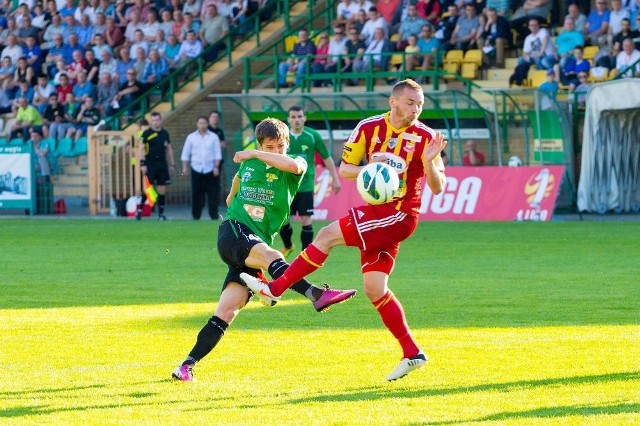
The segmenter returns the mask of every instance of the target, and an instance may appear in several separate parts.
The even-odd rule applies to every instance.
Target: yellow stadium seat
[[[538,87],[543,83],[546,81],[547,71],[545,70],[534,70],[530,75],[530,83],[531,87],[537,88]]]
[[[456,78],[450,74],[458,74],[459,64],[455,62],[449,62],[443,64],[443,70],[447,72],[448,73],[444,75],[444,79],[452,79]]]
[[[583,52],[583,58],[592,62],[599,50],[599,46],[585,46]]]
[[[392,34],[389,40],[393,43],[398,43],[396,42],[400,41],[400,37],[398,33],[394,33],[396,34]]]
[[[483,60],[483,54],[482,50],[478,49],[469,49],[464,55],[462,63],[475,63],[479,68],[482,64]]]
[[[295,43],[298,42],[298,36],[294,35],[290,35],[284,39],[285,49],[286,53],[290,53],[293,49]]]
[[[478,66],[479,65],[474,62],[463,62],[461,68],[461,70],[460,75],[464,78],[471,80],[475,79],[477,76]]]
[[[444,63],[453,63],[458,64],[462,63],[464,55],[464,52],[461,50],[455,49],[453,50],[449,50],[446,54],[444,59]]]

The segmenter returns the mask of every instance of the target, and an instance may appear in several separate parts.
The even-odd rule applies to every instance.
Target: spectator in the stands
[[[118,80],[117,71],[117,66],[115,58],[113,58],[112,54],[107,50],[103,50],[101,54],[101,62],[99,68],[99,74],[105,74],[107,73],[111,75],[112,79],[116,81]]]
[[[557,64],[554,68],[556,67],[556,76],[558,73],[558,69],[560,72],[560,81],[565,85],[574,87],[579,83],[578,76],[581,73],[589,74],[590,70],[590,62],[583,57],[583,50],[582,46],[576,46],[573,51],[573,55],[568,57],[561,69]]]
[[[311,64],[311,74],[319,74],[324,72],[326,62],[329,48],[329,35],[325,32],[321,32],[318,37],[318,41],[316,45],[316,51],[315,56]],[[317,79],[313,81],[314,87],[320,87],[324,81]]]
[[[238,34],[243,35],[247,32],[247,19],[249,12],[248,4],[248,0],[235,0],[234,4],[232,5],[230,18],[231,22],[230,23],[232,28],[238,29]]]
[[[225,49],[226,46],[223,40],[222,40],[229,31],[228,19],[218,14],[218,10],[216,4],[210,4],[207,8],[207,12],[202,21],[199,36],[203,45],[203,49],[209,49],[206,54],[206,58],[209,62],[215,60],[221,51]]]
[[[88,12],[88,1],[86,0],[77,0],[76,3],[76,7],[75,11],[72,16],[73,16],[76,22],[80,22],[80,19],[82,15]]]
[[[503,69],[505,62],[505,54],[508,44],[508,40],[510,33],[509,23],[505,17],[498,15],[497,10],[492,7],[486,7],[485,12],[486,20],[484,25],[483,32],[484,41],[481,43],[484,51],[485,62],[490,66],[496,66]]]
[[[568,58],[573,54],[575,48],[579,46],[584,46],[585,43],[584,34],[575,28],[575,23],[572,17],[565,17],[563,28],[560,33],[556,38],[555,43],[556,47],[556,51],[559,57],[560,67],[564,67]]]
[[[367,47],[361,61],[356,61],[354,64],[354,70],[357,72],[369,72],[370,62],[374,69],[385,71],[387,70],[390,59],[390,55],[385,55],[383,54],[393,52],[393,46],[386,36],[384,28],[377,27],[374,32],[374,37],[371,43]]]
[[[140,29],[135,31],[134,39],[129,49],[130,51],[130,56],[134,55],[138,48],[142,48],[146,55],[149,49],[149,44],[144,38],[144,33]]]
[[[485,8],[492,8],[496,10],[497,15],[503,17],[508,20],[510,16],[509,0],[486,0]]]
[[[67,41],[70,34],[75,34],[77,31],[78,24],[73,15],[68,15],[70,16],[65,17],[63,21],[64,30],[63,33],[64,38],[65,42]]]
[[[203,47],[201,41],[197,39],[195,31],[188,31],[186,39],[182,43],[179,51],[175,59],[176,63],[186,62],[190,60],[198,57],[203,51]]]
[[[631,24],[629,19],[623,19],[622,24],[622,28],[620,32],[613,38],[613,48],[618,54],[622,49],[622,43],[624,39],[629,38],[633,39],[635,42],[636,50],[640,45],[640,44],[636,39],[640,38],[640,31],[631,29]]]
[[[142,22],[147,22],[147,17],[149,13],[152,9],[150,5],[143,0],[134,0],[133,4],[128,7],[125,13],[125,17],[129,20],[132,20],[133,15],[137,14]]]
[[[609,29],[610,11],[607,7],[607,0],[596,0],[596,9],[592,10],[587,18],[587,23],[585,27],[590,41],[592,45],[601,46],[599,47],[607,46],[608,42]]]
[[[577,106],[580,108],[584,108],[586,105],[587,92],[589,91],[590,85],[588,78],[588,73],[582,72],[578,74],[578,79],[579,83],[575,86],[569,86],[570,93],[567,98],[570,106],[572,106],[573,102],[577,102]]]
[[[110,2],[110,0],[100,0],[99,5],[96,10],[96,13],[102,13],[105,17],[105,19],[109,18],[113,18],[115,21],[116,13],[116,6],[115,2]]]
[[[404,50],[405,54],[405,71],[411,71],[420,68],[422,64],[422,55],[419,47],[417,44],[418,38],[415,34],[411,34],[408,39],[408,42]]]
[[[396,50],[403,50],[406,46],[411,35],[416,35],[420,33],[423,27],[428,21],[418,15],[417,9],[416,5],[409,5],[407,16],[400,25],[398,33],[399,35],[399,39],[396,45]]]
[[[422,27],[417,44],[422,55],[422,61],[421,65],[423,70],[428,70],[433,67],[436,55],[438,55],[440,50],[440,42],[433,34],[433,29],[431,25],[427,24]]]
[[[378,0],[376,3],[376,8],[379,14],[386,22],[388,29],[394,24],[394,18],[400,6],[400,0]]]
[[[26,46],[28,36],[29,37],[33,37],[38,38],[40,34],[41,30],[38,28],[32,25],[31,20],[31,15],[26,15],[23,19],[22,25],[19,29],[17,35],[17,41],[22,47]]]
[[[180,10],[175,10],[173,13],[173,24],[171,34],[175,35],[178,41],[181,41],[182,29],[184,26],[184,18]]]
[[[534,17],[529,20],[529,28],[531,32],[524,40],[523,53],[521,58],[518,59],[520,63],[526,63],[530,65],[534,65],[539,69],[549,69],[556,63],[555,52],[555,48],[549,32],[546,28],[540,28],[540,23],[539,19]]]
[[[23,50],[28,64],[36,73],[40,73],[42,69],[43,54],[40,48],[37,43],[37,39],[33,36],[27,37],[26,45]]]
[[[155,86],[164,78],[169,74],[169,67],[167,61],[159,55],[158,51],[152,48],[149,52],[149,56],[143,74],[143,78],[142,82],[149,87]]]
[[[129,21],[125,15],[126,9],[126,5],[124,0],[117,0],[115,8],[115,17],[116,25],[121,28],[125,28],[128,25]],[[124,29],[123,32],[124,34]]]
[[[142,31],[143,26],[144,22],[140,20],[140,16],[138,12],[133,12],[130,19],[127,24],[124,33],[125,38],[129,40],[130,42],[134,42],[136,37],[136,31]]]
[[[344,59],[345,64],[342,72],[354,72],[353,65],[355,61],[361,61],[366,47],[363,41],[360,39],[358,29],[354,26],[350,26],[348,29],[348,39],[345,44],[345,52],[347,55]],[[357,85],[359,81],[352,79],[347,81],[347,85]]]
[[[125,74],[126,81],[121,84],[113,100],[107,108],[107,115],[110,116],[131,105],[144,90],[144,85],[140,83],[137,79],[136,73],[134,69],[128,69]],[[137,111],[137,107],[127,108],[127,115],[133,115]]]
[[[190,13],[195,20],[199,20],[203,19],[206,15],[208,6],[216,3],[209,3],[206,8],[204,8],[201,15],[200,9],[201,5],[201,2],[194,0],[187,0],[183,3],[182,14]]]
[[[40,4],[36,4],[33,8],[33,15],[31,24],[39,30],[41,34],[49,23],[49,21],[44,13],[43,6]]]
[[[444,47],[446,50],[455,49],[469,50],[477,34],[480,25],[478,16],[476,14],[476,10],[474,4],[465,4],[465,13],[458,18],[455,29],[454,30],[449,41],[444,43]]]
[[[73,87],[70,83],[68,76],[64,72],[62,69],[59,74],[59,83],[56,87],[56,91],[58,98],[61,103],[65,103],[66,101],[67,95],[73,91]],[[54,83],[56,81],[54,77]]]
[[[119,90],[119,86],[116,80],[112,79],[111,74],[106,73],[104,74],[100,74],[100,80],[97,86],[96,91],[96,101],[95,106],[104,114],[118,92]]]
[[[73,53],[76,49],[84,53],[87,49],[81,44],[80,44],[77,36],[75,33],[69,35],[68,40],[64,47],[63,56],[66,64],[69,64],[73,59]]]
[[[66,137],[71,137],[74,132],[74,125],[76,122],[76,117],[80,108],[82,104],[77,101],[71,92],[67,97],[67,101],[65,105],[65,120],[61,128],[65,130],[59,130],[59,132],[64,132],[58,135],[59,139]]]
[[[111,17],[106,19],[106,28],[103,34],[104,41],[116,52],[122,44],[124,40],[124,35],[121,29],[116,25],[116,21]]]
[[[51,77],[52,74],[51,69],[55,67],[55,63],[60,60],[64,61],[66,50],[66,46],[63,42],[63,38],[62,34],[55,34],[53,38],[53,45],[48,49],[48,53],[45,59],[45,64],[47,71]]]
[[[77,75],[77,82],[73,86],[72,92],[74,93],[75,97],[79,102],[83,102],[87,97],[91,97],[95,98],[96,94],[96,88],[91,82],[87,81],[87,75],[86,70],[82,69]]]
[[[166,37],[167,36],[172,33],[174,23],[171,11],[167,9],[162,9],[160,13],[160,27],[164,32]]]
[[[622,45],[622,51],[617,55],[616,62],[616,75],[622,74],[623,79],[624,78],[640,77],[640,55],[640,51],[636,49],[633,40],[629,38],[623,40]]]
[[[618,34],[622,29],[622,19],[629,19],[630,15],[628,10],[622,8],[622,4],[621,0],[611,0],[611,7],[609,23],[609,36],[612,38]]]
[[[575,30],[580,32],[584,35],[588,34],[587,33],[586,28],[587,18],[585,14],[581,11],[579,6],[575,3],[571,3],[568,7],[568,12],[565,18],[569,17],[573,18]]]
[[[31,103],[37,108],[40,113],[44,113],[44,111],[49,101],[49,97],[53,95],[57,97],[56,90],[55,86],[49,82],[47,75],[42,73],[37,76],[37,83],[34,88],[34,95],[33,99]]]
[[[159,29],[156,34],[155,39],[149,45],[149,50],[155,49],[159,53],[161,57],[164,57],[164,53],[167,47],[167,43],[164,30],[163,29]]]
[[[378,28],[382,28],[386,37],[388,38],[388,27],[387,23],[384,18],[380,16],[376,8],[372,7],[368,13],[368,19],[360,32],[360,36],[367,46],[371,43],[374,37],[375,30]]]
[[[60,14],[57,13],[52,16],[52,21],[46,28],[43,35],[43,43],[41,47],[44,51],[56,45],[56,35],[63,37],[64,32],[64,28]]]
[[[458,8],[454,5],[449,5],[446,14],[443,14],[442,18],[438,24],[435,31],[434,36],[442,44],[449,41],[456,27],[458,18]]]
[[[119,57],[116,61],[116,71],[118,78],[118,84],[121,85],[127,82],[127,70],[134,68],[135,61],[132,60],[128,49],[121,49],[119,52]]]
[[[17,40],[15,35],[9,35],[7,42],[7,46],[1,51],[0,57],[9,56],[14,64],[17,64],[18,59],[24,55],[22,47],[18,43],[17,45]]]
[[[20,105],[19,100],[21,98],[26,98],[28,102],[31,106],[34,95],[34,91],[32,86],[28,82],[24,81],[20,81],[17,85],[17,91],[15,92],[15,96],[13,108],[14,113],[18,109]]]
[[[539,86],[538,90],[543,94],[540,98],[540,110],[548,110],[553,109],[555,99],[556,100],[559,87],[558,81],[556,79],[556,73],[553,69],[548,69],[546,75],[547,77],[546,81]]]
[[[199,13],[196,14],[196,17],[199,19],[207,15],[208,6],[211,4],[215,4],[217,7],[220,2],[220,0],[203,0],[200,4],[200,8]],[[183,9],[182,11],[183,17],[186,13],[183,6]],[[192,16],[193,18],[193,13]]]
[[[49,142],[43,139],[42,130],[32,129],[29,136],[32,142],[34,155],[33,160],[35,164],[36,178],[37,183],[46,183],[50,182],[51,176],[51,170],[48,157],[50,151]]]
[[[6,56],[1,58],[0,65],[0,83],[3,89],[6,93],[9,98],[14,98],[14,93],[9,86],[13,78],[16,68],[12,61],[10,56]]]
[[[18,60],[14,74],[13,80],[13,84],[17,86],[21,82],[26,82],[30,87],[34,84],[36,79],[34,71],[32,67],[28,63],[26,57],[22,56]]]
[[[83,53],[79,50],[75,50],[72,55],[72,60],[67,67],[67,74],[74,85],[78,80],[77,76],[80,71],[85,71],[85,65],[86,61],[85,61]]]
[[[100,62],[95,56],[92,49],[85,52],[85,64],[84,66],[87,71],[87,79],[95,85],[97,84],[99,77],[98,73],[100,64]]]
[[[351,0],[341,0],[336,7],[336,21],[339,23],[348,24],[355,20],[357,11],[353,6],[356,4]]]
[[[9,114],[7,113],[12,113],[12,103],[10,99],[8,97],[5,91],[1,86],[0,88],[0,115]]]
[[[113,52],[112,49],[109,45],[105,43],[103,36],[100,34],[96,34],[93,39],[93,45],[91,48],[96,58],[100,58],[102,60],[104,52],[108,52],[111,56]]]
[[[418,17],[427,21],[433,25],[437,25],[441,19],[442,11],[442,6],[439,0],[418,0],[415,6]],[[410,11],[411,5],[407,9],[407,15],[410,16]]]
[[[42,116],[34,106],[30,105],[25,97],[22,97],[18,99],[19,101],[19,107],[16,113],[16,120],[11,128],[10,135],[10,139],[21,138],[26,141],[32,128],[40,130],[42,125]]]
[[[3,48],[8,44],[8,39],[9,35],[17,36],[18,32],[18,28],[14,17],[9,17],[7,20],[7,26],[0,33],[0,47]]]
[[[76,28],[76,34],[78,38],[78,43],[86,48],[91,44],[94,34],[94,28],[90,21],[88,15],[82,15],[80,18],[79,24]]]
[[[516,10],[512,16],[510,24],[512,29],[519,33],[522,38],[528,33],[528,23],[530,22],[530,18],[536,17],[540,23],[547,22],[547,18],[554,3],[550,0],[525,0],[521,7]]]
[[[42,129],[44,137],[51,137],[58,140],[59,129],[65,120],[65,106],[59,102],[58,97],[53,93],[48,99],[44,112],[42,113],[43,123]]]
[[[368,13],[363,10],[359,10],[356,14],[356,19],[352,22],[353,26],[357,29],[358,33],[361,34],[361,32],[364,27],[364,26],[368,20]]]
[[[196,36],[199,32],[200,26],[200,22],[194,20],[191,14],[183,14],[183,18],[184,20],[180,36],[181,42],[187,41],[189,31],[193,31]]]
[[[107,26],[106,25],[106,18],[104,14],[100,13],[99,12],[96,16],[96,22],[94,25],[94,29],[93,33],[96,34],[103,34],[106,30]]]
[[[156,33],[160,28],[160,24],[157,19],[157,15],[154,10],[150,10],[147,16],[147,21],[142,25],[142,30],[145,40],[150,43],[150,42],[154,41]]]
[[[354,3],[353,7],[357,10],[363,10],[367,13],[373,7],[375,7],[375,2],[374,2],[370,0],[352,0],[352,3]]]
[[[308,31],[305,29],[301,29],[298,33],[298,42],[295,43],[289,59],[280,63],[279,66],[279,79],[278,83],[280,87],[286,87],[286,77],[288,72],[292,72],[296,74],[295,83],[300,84],[308,66],[309,66],[308,57],[316,54],[316,47],[312,40],[309,39]]]
[[[134,61],[133,68],[136,72],[136,77],[138,81],[143,82],[143,77],[144,71],[146,67],[146,55],[143,49],[139,48],[136,52],[135,60]]]
[[[95,106],[93,98],[87,98],[82,104],[75,118],[76,123],[74,127],[73,137],[75,142],[87,133],[88,126],[94,126],[98,124],[101,118],[101,110]]]
[[[346,34],[346,29],[344,25],[337,24],[333,26],[333,36],[329,42],[327,61],[324,68],[324,72],[331,73],[337,72],[338,67],[342,68],[341,56],[345,54],[346,50],[346,45],[347,39]]]

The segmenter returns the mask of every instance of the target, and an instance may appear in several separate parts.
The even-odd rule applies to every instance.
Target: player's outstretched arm
[[[230,191],[226,199],[226,203],[227,207],[231,204],[232,201],[239,189],[240,183],[240,179],[237,174],[235,174],[232,180],[232,185],[230,189]]]
[[[283,171],[299,175],[303,174],[307,168],[306,162],[301,157],[293,158],[283,154],[256,150],[237,151],[233,160],[236,163],[240,163],[251,158],[255,158],[260,160],[271,166]]]

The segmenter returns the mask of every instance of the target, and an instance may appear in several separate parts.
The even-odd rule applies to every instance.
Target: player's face
[[[424,96],[421,91],[416,90],[409,88],[405,88],[401,94],[397,96],[392,96],[390,99],[391,110],[394,122],[402,127],[407,127],[415,123],[421,114],[424,103]]]
[[[273,139],[266,139],[259,148],[263,151],[272,153],[285,154],[289,144],[285,141]]]
[[[288,121],[292,129],[297,132],[301,131],[306,121],[306,118],[303,111],[289,111]]]

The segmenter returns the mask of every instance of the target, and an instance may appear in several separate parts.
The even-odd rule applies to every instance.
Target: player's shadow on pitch
[[[598,375],[591,375],[530,380],[496,383],[491,383],[445,388],[429,388],[407,391],[406,389],[396,390],[387,386],[377,386],[373,388],[346,390],[333,394],[292,399],[287,402],[292,404],[314,402],[335,402],[369,400],[377,400],[397,398],[415,398],[429,396],[442,396],[446,395],[476,392],[506,392],[535,387],[543,387],[557,385],[573,385],[586,383],[590,384],[620,381],[640,380],[640,371],[633,371]]]

